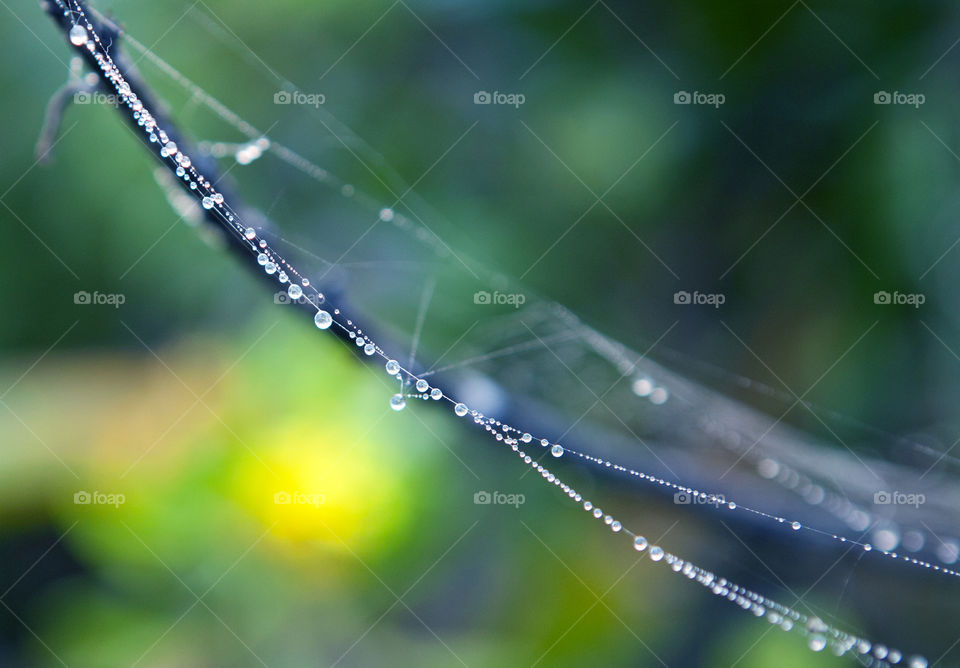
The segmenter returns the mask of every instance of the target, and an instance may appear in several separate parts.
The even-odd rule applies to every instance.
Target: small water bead
[[[302,288],[298,285],[292,283],[288,288],[287,292],[291,300],[298,300],[303,294]]]
[[[555,457],[560,458],[564,453],[564,448],[558,444],[554,444],[551,449],[551,454]]]
[[[642,536],[637,536],[634,540],[634,549],[640,552],[644,551],[648,546],[648,542],[646,538]]]
[[[391,222],[394,217],[394,211],[389,208],[382,208],[379,213],[379,219],[384,222]]]
[[[611,525],[611,530],[615,533],[621,532],[622,526],[621,522],[617,521],[613,521]]]
[[[652,390],[649,396],[649,401],[655,405],[662,405],[669,399],[669,393],[664,387],[657,387]]]
[[[791,525],[791,528],[795,531],[796,531],[800,530],[802,526],[800,522],[798,521],[793,521]]]
[[[826,646],[826,640],[823,635],[816,634],[810,636],[808,643],[810,649],[815,652],[819,652],[823,650]]]
[[[314,317],[314,321],[317,328],[322,329],[328,329],[331,325],[333,321],[332,316],[326,310],[319,310]]]
[[[546,439],[541,439],[540,444],[542,447],[546,447],[549,445],[549,441]]]
[[[223,204],[224,202],[224,196],[220,193],[218,192],[213,194],[213,198],[215,203],[218,204]],[[251,238],[253,237],[249,237],[247,238]]]
[[[376,347],[374,343],[369,342],[364,345],[364,353],[369,356],[372,356],[376,351]]]
[[[214,200],[210,197],[203,197],[201,203],[203,208],[207,210],[213,209],[214,204]]]
[[[401,394],[396,394],[391,397],[390,402],[390,407],[395,411],[399,411],[403,410],[406,404],[404,396]]]
[[[640,397],[648,397],[654,388],[653,382],[648,378],[644,377],[636,379],[633,383],[632,389],[635,394]]]
[[[396,376],[400,371],[400,364],[395,360],[389,360],[385,365],[385,369],[388,374],[392,376]]]
[[[598,519],[602,517],[603,513],[603,511],[599,508],[594,508],[592,513],[594,517]]]
[[[256,231],[251,227],[247,227],[244,232],[244,237],[248,240],[253,240],[256,236]],[[221,198],[222,200],[222,195]]]
[[[663,559],[664,553],[663,549],[658,546],[652,546],[649,553],[650,559],[655,562],[657,562]]]
[[[86,29],[79,25],[74,25],[69,32],[69,38],[71,43],[76,46],[82,46],[87,43],[88,37]]]
[[[272,262],[267,262],[264,266],[265,272],[269,275],[276,273],[277,269],[277,265]]]
[[[440,400],[443,396],[443,392],[438,388],[433,388],[430,392],[430,397],[434,400]]]
[[[415,386],[417,391],[422,393],[427,391],[429,389],[429,385],[427,381],[423,379],[417,379]]]
[[[524,433],[520,438],[521,441],[525,443],[530,443],[532,440],[532,435],[528,433]]]
[[[278,280],[280,283],[284,283],[288,282],[289,279],[287,274],[285,271],[281,271],[278,275]]]
[[[463,402],[455,404],[454,411],[457,416],[462,417],[466,415],[469,409]]]
[[[161,156],[166,157],[176,156],[178,152],[178,147],[174,142],[170,141],[165,144],[161,150]]]

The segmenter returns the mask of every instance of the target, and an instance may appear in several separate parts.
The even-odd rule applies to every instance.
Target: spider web
[[[807,401],[802,394],[738,375],[666,346],[671,328],[623,343],[555,301],[543,297],[505,271],[484,265],[441,233],[452,225],[415,195],[416,181],[408,186],[376,152],[321,107],[289,107],[289,114],[307,114],[331,140],[294,150],[247,121],[129,34],[121,39],[184,93],[187,103],[210,113],[230,139],[209,138],[198,144],[200,152],[218,160],[239,184],[271,179],[277,164],[284,166],[280,180],[292,189],[321,185],[316,210],[273,213],[233,209],[173,148],[165,157],[182,168],[177,175],[200,184],[198,197],[184,199],[166,170],[157,175],[181,216],[211,209],[221,215],[227,230],[250,241],[251,259],[279,278],[275,302],[307,300],[317,308],[317,327],[338,329],[372,360],[384,366],[396,393],[383,395],[397,411],[443,406],[510,448],[533,471],[612,529],[611,543],[643,552],[656,562],[776,626],[805,634],[811,650],[849,654],[866,665],[900,664],[903,654],[827,623],[807,606],[792,608],[732,582],[657,545],[639,528],[600,510],[605,486],[631,485],[642,496],[662,496],[720,523],[732,518],[773,535],[795,554],[834,549],[908,578],[925,569],[929,577],[954,578],[960,543],[953,533],[960,505],[960,489],[952,475],[958,459],[924,443],[894,435]],[[341,178],[322,167],[323,151],[338,144],[363,166],[360,179]],[[783,416],[797,405],[810,411],[836,443],[786,424]],[[89,35],[78,45],[99,53],[109,76],[110,57],[76,5],[71,16]],[[575,479],[581,466],[596,474],[601,483],[589,499],[547,466]],[[783,407],[784,413],[767,414],[734,395],[744,392]],[[925,498],[912,509],[888,501],[902,489]],[[280,93],[300,94],[290,82],[280,79]],[[207,17],[202,26],[215,36],[220,27]],[[834,429],[858,433],[858,440],[842,439]],[[125,96],[122,77],[112,78],[119,95]],[[338,308],[340,297],[350,302],[349,313]],[[926,666],[924,658],[913,656],[909,665]],[[161,128],[146,128],[165,144]]]

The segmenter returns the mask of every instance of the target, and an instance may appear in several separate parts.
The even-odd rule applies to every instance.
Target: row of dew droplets
[[[395,360],[391,359],[351,321],[334,308],[332,313],[319,307],[313,321],[322,331],[336,324],[368,355],[378,355],[387,360],[385,367],[387,373],[408,384],[412,382],[422,398],[445,399],[452,404],[455,415],[463,417],[469,416],[499,442],[509,446],[527,464],[534,468],[546,482],[560,488],[573,502],[579,504],[596,519],[601,519],[615,533],[623,532],[631,537],[633,549],[642,552],[646,550],[651,560],[669,565],[670,571],[696,581],[717,595],[725,598],[758,617],[763,617],[785,631],[798,630],[809,637],[808,646],[815,651],[821,651],[829,644],[837,656],[851,652],[863,655],[870,653],[878,660],[893,664],[900,663],[902,656],[900,652],[841,631],[814,617],[810,617],[703,569],[648,542],[644,537],[624,528],[620,522],[596,507],[522,449],[520,445],[535,442],[533,436],[469,408],[405,369]],[[88,49],[105,78],[110,82],[139,125],[148,133],[149,142],[159,144],[160,157],[173,161],[175,172],[199,198],[203,208],[216,214],[230,230],[247,241],[259,264],[268,275],[276,275],[280,284],[289,284],[287,290],[291,299],[302,298],[305,289],[313,292],[317,304],[325,304],[325,297],[251,228],[245,228],[223,197],[204,176],[200,174],[188,156],[180,150],[133,92],[103,45],[99,36],[77,0],[55,0],[72,24],[68,38],[75,47]],[[551,455],[558,458],[571,453],[589,461],[680,488],[676,485],[564,447],[547,439],[539,439],[539,445],[550,448]],[[405,405],[405,395],[399,394],[390,398],[391,407],[401,411]],[[910,668],[925,668],[927,662],[922,656],[910,658]],[[793,529],[799,529],[799,523],[793,522]],[[291,274],[300,284],[291,280]]]

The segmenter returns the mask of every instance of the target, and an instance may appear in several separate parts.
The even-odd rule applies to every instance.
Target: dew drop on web
[[[331,325],[333,321],[331,316],[328,312],[324,310],[319,310],[316,314],[314,318],[315,325],[320,329],[328,329]]]
[[[76,46],[82,46],[87,43],[88,37],[86,29],[79,25],[74,25],[69,32],[69,38],[71,43]]]

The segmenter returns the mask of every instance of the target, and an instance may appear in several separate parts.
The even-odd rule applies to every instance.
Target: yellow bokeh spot
[[[296,544],[319,541],[332,548],[345,551],[359,551],[384,539],[401,525],[412,509],[404,500],[402,475],[409,470],[401,459],[387,455],[382,451],[389,449],[373,435],[363,437],[346,430],[345,426],[327,421],[318,425],[299,422],[280,427],[260,442],[271,444],[258,453],[260,461],[253,457],[245,458],[235,479],[236,494],[271,530],[276,537]]]

